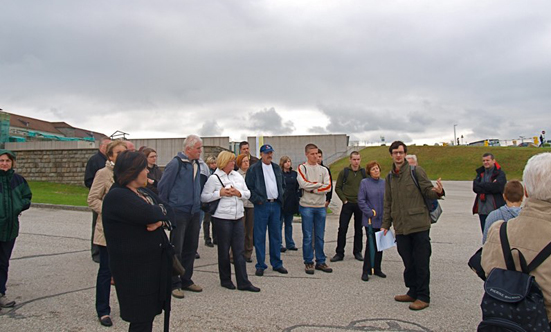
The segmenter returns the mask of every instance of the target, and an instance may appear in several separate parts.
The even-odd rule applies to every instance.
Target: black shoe
[[[285,252],[288,250],[284,247],[281,247],[280,250],[280,252],[284,253]]]
[[[256,269],[255,275],[258,276],[263,276],[264,272],[264,270],[262,269]]]
[[[206,240],[205,242],[205,246],[210,247],[214,247],[214,245],[211,240]]]
[[[381,278],[385,278],[387,277],[386,274],[381,271],[375,271],[374,274],[379,277]]]
[[[98,263],[100,263],[100,260],[99,255],[97,256],[92,256],[92,258],[93,262]]]
[[[337,254],[333,256],[334,257],[329,260],[332,262],[342,261],[344,258],[344,256]]]
[[[260,288],[256,287],[251,284],[252,285],[246,286],[248,287],[238,288],[238,289],[242,291],[259,292],[260,292]]]
[[[228,282],[222,282],[221,285],[222,287],[232,290],[236,289],[235,285],[230,281],[226,281]]]
[[[200,259],[200,256],[198,252],[196,252],[195,257],[195,259]]]
[[[355,253],[354,256],[356,260],[361,261],[363,262],[364,260],[364,258],[361,253]]]
[[[276,269],[277,268],[273,268],[273,271],[276,271],[282,274],[288,274],[288,270],[282,266],[278,268]]]
[[[109,327],[113,325],[112,321],[109,315],[104,317],[99,319],[101,325],[104,326]]]
[[[246,262],[248,263],[252,263],[253,262],[252,258],[245,258]]]
[[[296,247],[290,247],[292,248],[288,248],[286,249],[292,251],[296,251],[299,249]]]
[[[363,281],[367,281],[369,280],[369,276],[368,272],[364,271],[362,274],[361,278]]]

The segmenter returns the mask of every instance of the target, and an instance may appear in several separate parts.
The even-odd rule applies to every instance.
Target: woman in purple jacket
[[[379,231],[382,224],[385,186],[385,181],[381,176],[381,167],[377,161],[370,161],[366,166],[366,171],[369,176],[361,181],[358,197],[358,205],[363,213],[362,220],[363,227],[366,227],[366,232],[368,235],[368,220],[371,219],[372,225],[374,232]],[[371,272],[371,262],[369,245],[369,241],[375,241],[374,235],[371,239],[367,238],[362,275],[361,279],[368,282]],[[374,270],[374,274],[382,278],[386,278],[386,274],[381,271],[382,252],[377,251],[375,255]]]

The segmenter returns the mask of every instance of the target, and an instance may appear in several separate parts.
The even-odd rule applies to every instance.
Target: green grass
[[[528,159],[533,155],[544,152],[551,152],[551,148],[535,148],[501,147],[439,146],[408,146],[408,154],[417,154],[419,165],[424,168],[431,179],[435,180],[440,177],[444,180],[473,180],[475,177],[475,169],[482,166],[482,156],[485,152],[489,152],[493,153],[497,161],[506,173],[508,179],[521,179],[524,167]],[[362,159],[361,164],[363,168],[370,160],[377,160],[381,165],[382,169],[382,174],[386,176],[391,166],[392,161],[387,146],[368,147],[360,151]],[[345,167],[349,165],[349,158],[345,157],[331,165],[331,171],[336,181],[338,173]]]
[[[53,183],[33,181],[28,181],[32,192],[32,202],[37,203],[57,204],[62,205],[83,206],[87,206],[88,189],[82,186]]]

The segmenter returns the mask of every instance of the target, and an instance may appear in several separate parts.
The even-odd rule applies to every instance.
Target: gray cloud
[[[219,136],[221,135],[223,131],[221,127],[217,124],[216,120],[209,120],[204,123],[199,132],[200,136]]]
[[[282,117],[278,114],[275,108],[271,107],[271,108],[256,112],[249,115],[249,119],[247,124],[247,128],[257,133],[279,135],[289,134],[293,132],[295,128],[293,122],[289,120],[285,122]]]
[[[206,121],[213,119],[229,136],[238,137],[278,127],[276,134],[318,132],[346,132],[361,138],[406,134],[413,140],[427,138],[438,141],[449,140],[455,123],[468,137],[511,136],[539,132],[543,123],[551,123],[551,47],[548,41],[551,28],[551,3],[539,0],[530,3],[490,1],[449,1],[436,3],[426,0],[409,3],[351,1],[325,3],[311,2],[233,1],[185,2],[170,0],[159,3],[137,0],[131,4],[103,1],[77,3],[69,0],[50,2],[31,0],[24,7],[16,1],[3,4],[0,13],[0,78],[0,92],[1,108],[11,112],[53,120],[62,120],[77,126],[107,132],[115,128],[152,136],[199,132]],[[244,114],[257,113],[259,105],[273,105],[280,111],[318,110],[329,119],[329,124],[304,124],[285,118],[268,126],[256,119],[258,127],[242,125]],[[482,115],[468,116],[473,108],[498,122],[518,117],[517,126],[479,120]]]

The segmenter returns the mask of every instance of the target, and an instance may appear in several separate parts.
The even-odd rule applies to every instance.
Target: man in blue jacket
[[[176,255],[186,271],[184,275],[173,277],[172,295],[177,298],[184,298],[184,290],[196,292],[201,292],[202,288],[194,283],[191,279],[197,250],[201,225],[200,214],[200,198],[202,187],[205,181],[201,181],[201,174],[207,172],[204,163],[200,162],[200,156],[202,152],[202,139],[195,135],[189,135],[184,142],[184,151],[179,153],[167,165],[158,186],[159,194],[161,198],[168,202],[175,212],[175,218],[173,222],[176,227],[170,234],[170,239],[175,248]]]
[[[265,263],[266,230],[268,230],[269,236],[269,245],[270,263],[275,271],[286,275],[288,272],[283,266],[280,254],[282,230],[281,223],[281,210],[283,199],[283,177],[281,169],[278,165],[272,162],[273,156],[273,149],[271,145],[265,144],[260,148],[261,158],[261,162],[258,162],[251,166],[247,172],[246,183],[251,193],[250,201],[254,204],[254,219],[253,240],[257,258],[256,271],[256,276],[262,276],[267,266]]]

